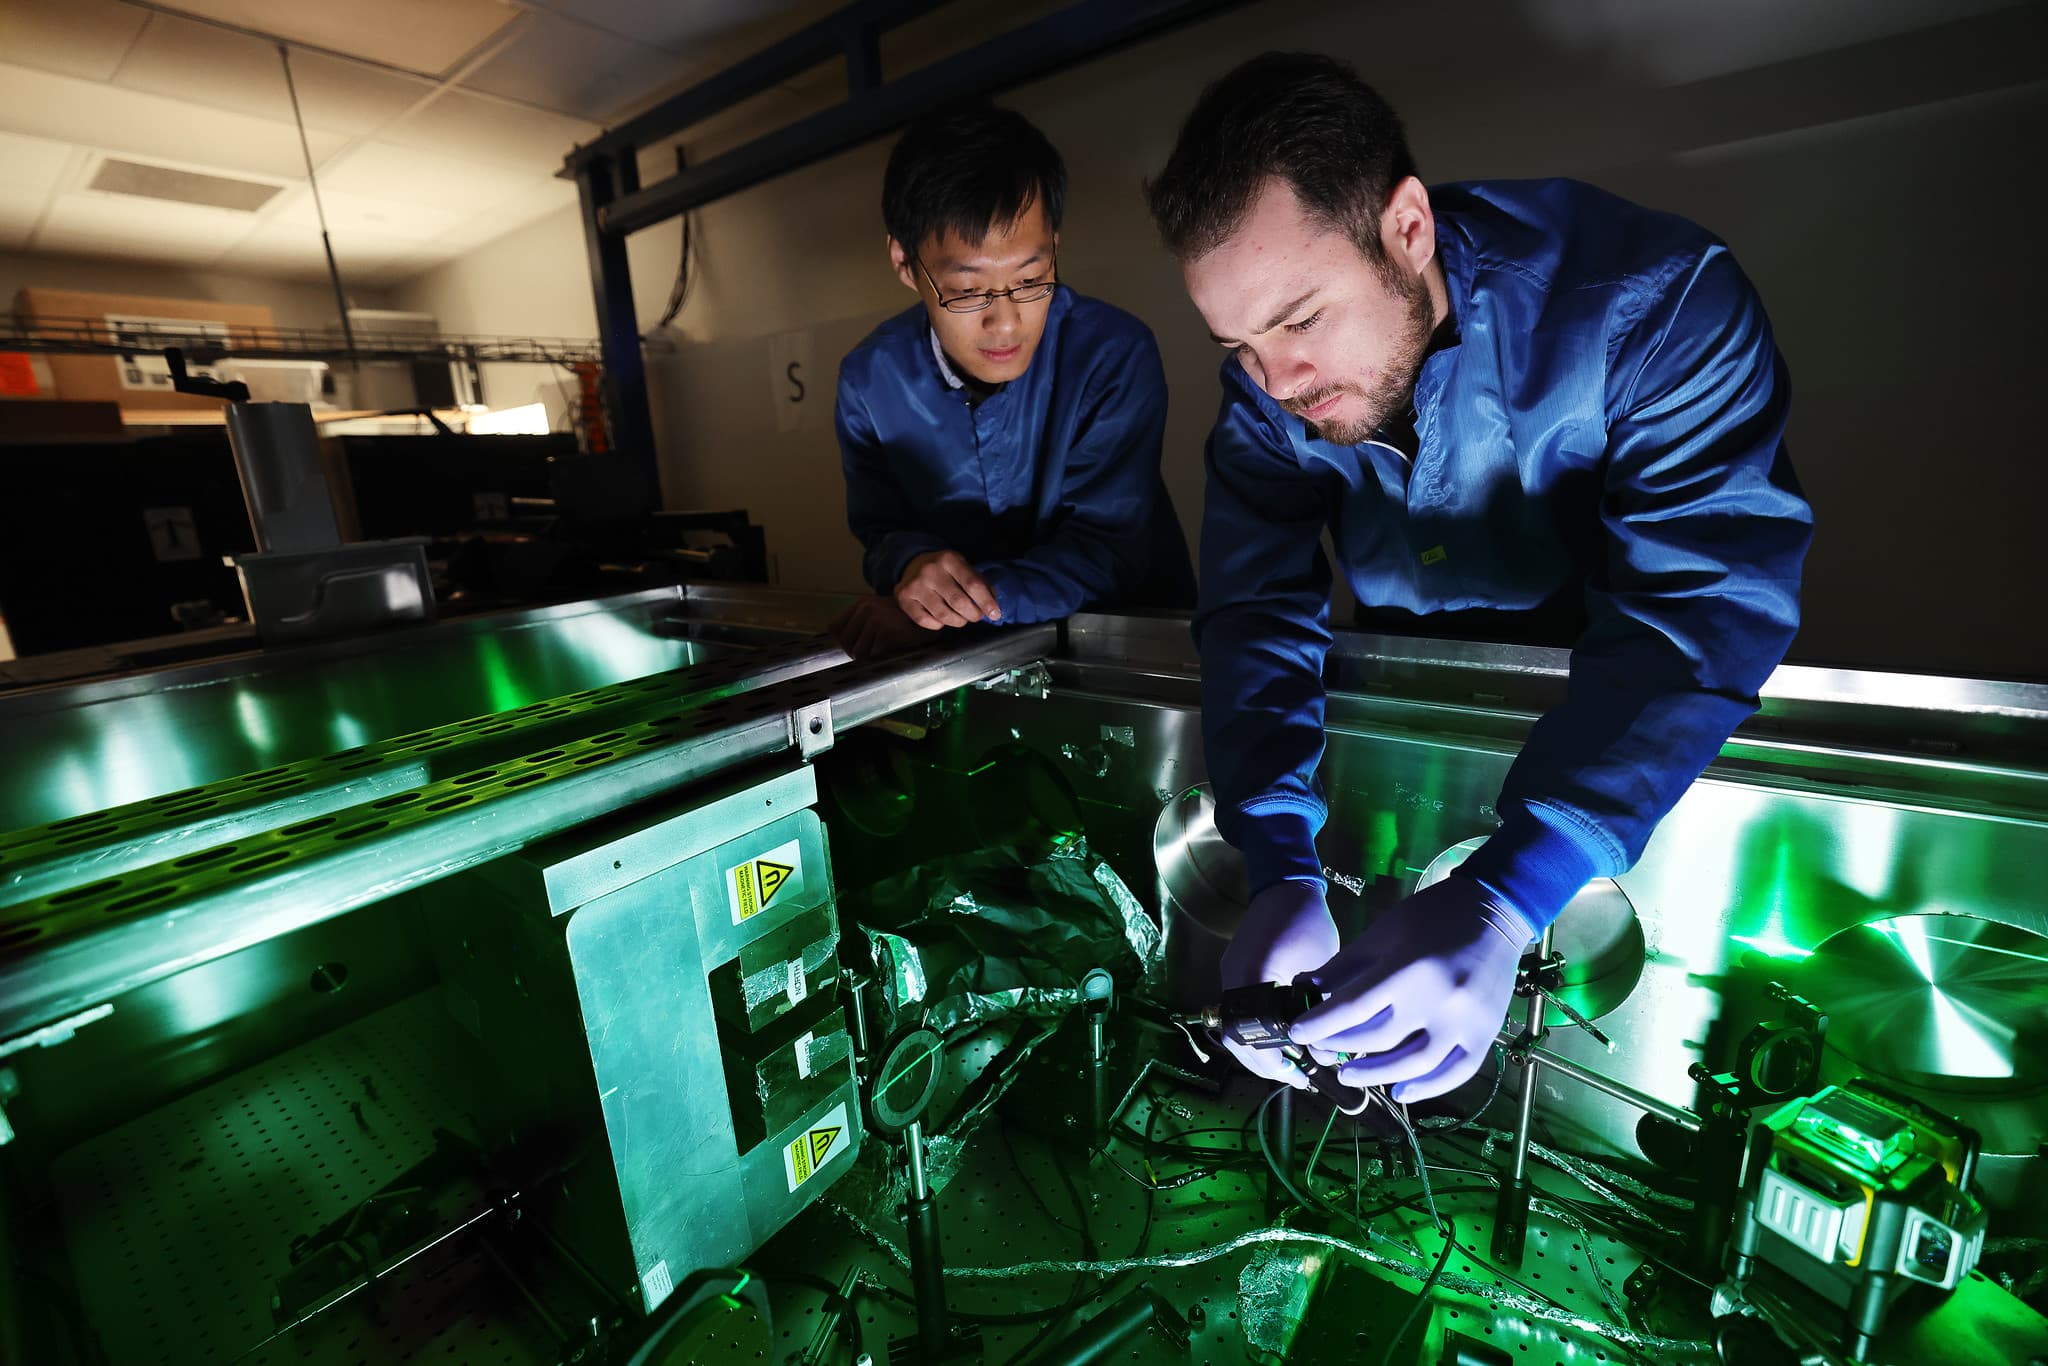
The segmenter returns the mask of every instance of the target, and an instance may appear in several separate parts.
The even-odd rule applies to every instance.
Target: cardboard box
[[[32,323],[81,320],[117,330],[124,319],[166,327],[191,326],[196,335],[246,339],[251,332],[275,327],[269,306],[172,299],[41,288],[23,288],[14,307]],[[222,405],[218,399],[175,393],[160,353],[152,351],[129,357],[90,355],[49,355],[54,398],[118,403],[125,412],[218,414]]]
[[[40,442],[52,440],[120,440],[126,435],[119,409],[114,404],[39,398],[0,398],[0,442]]]

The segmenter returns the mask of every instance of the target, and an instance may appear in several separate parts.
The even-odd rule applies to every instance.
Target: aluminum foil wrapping
[[[1562,1153],[1532,1141],[1528,1149],[1532,1155],[1572,1177],[1596,1195],[1654,1226],[1663,1227],[1663,1223],[1654,1213],[1633,1203],[1637,1199],[1678,1211],[1693,1209],[1692,1200],[1658,1190],[1619,1170],[1593,1160]],[[1513,1136],[1504,1131],[1485,1128],[1481,1148],[1485,1156],[1492,1157],[1500,1146],[1513,1144]]]
[[[1334,1249],[1418,1281],[1427,1276],[1428,1267],[1417,1264],[1413,1247],[1373,1230],[1372,1239],[1406,1255],[1390,1255],[1334,1235],[1306,1230],[1272,1227],[1254,1230],[1209,1248],[1111,1261],[1045,1260],[1004,1267],[946,1266],[946,1277],[984,1280],[1087,1273],[1111,1276],[1127,1270],[1179,1268],[1226,1257],[1244,1248],[1268,1244],[1310,1244]],[[1455,1293],[1481,1299],[1532,1321],[1596,1336],[1644,1354],[1661,1356],[1671,1361],[1714,1361],[1715,1351],[1711,1342],[1668,1338],[1597,1320],[1516,1291],[1448,1271],[1438,1277],[1438,1284]],[[883,1249],[907,1269],[907,1259],[890,1243]]]
[[[1531,1208],[1559,1221],[1578,1235],[1586,1260],[1587,1267],[1603,1303],[1618,1324],[1625,1328],[1633,1326],[1626,1302],[1601,1272],[1595,1253],[1596,1244],[1590,1231],[1570,1209],[1538,1196],[1531,1199]]]
[[[926,1001],[930,989],[916,944],[903,936],[875,930],[866,930],[874,963],[881,975],[885,1000],[893,1013],[900,1014]]]
[[[1121,879],[1078,838],[1065,837],[1042,850],[997,849],[926,864],[842,900],[841,909],[863,927],[884,992],[885,1032],[915,1021],[942,1032],[1005,1018],[1055,1020],[1078,1004],[1078,982],[1093,968],[1107,968],[1126,988],[1154,977],[1164,959],[1160,933]]]
[[[1090,1274],[1108,1276],[1132,1270],[1177,1268],[1203,1264],[1258,1245],[1310,1244],[1330,1248],[1419,1281],[1427,1275],[1427,1268],[1416,1263],[1411,1247],[1375,1230],[1372,1238],[1410,1255],[1398,1258],[1331,1234],[1269,1226],[1248,1232],[1221,1243],[1192,1251],[1104,1261],[1042,1260],[1005,1267],[945,1266],[945,1277],[966,1280],[1006,1280],[1040,1276]],[[1554,1304],[1447,1270],[1437,1278],[1440,1286],[1455,1293],[1480,1299],[1518,1316],[1558,1328],[1596,1336],[1640,1354],[1665,1358],[1665,1363],[1716,1362],[1715,1346],[1706,1340],[1673,1339],[1590,1318]],[[851,1217],[843,1207],[833,1206],[856,1230],[906,1272],[910,1268],[906,1254],[871,1222]]]
[[[908,1175],[892,1143],[865,1142],[852,1168],[839,1178],[819,1203],[849,1222],[865,1238],[901,1262],[903,1257],[896,1243],[902,1236],[903,1208],[908,1196]],[[926,1136],[926,1176],[933,1191],[943,1191],[959,1172],[965,1150],[964,1140],[944,1135]]]
[[[842,1027],[821,1032],[807,1033],[799,1037],[789,1049],[780,1049],[761,1060],[753,1069],[753,1082],[757,1100],[772,1121],[781,1118],[774,1104],[779,1096],[790,1095],[796,1105],[806,1107],[811,1104],[810,1091],[803,1083],[836,1069],[835,1085],[850,1080],[846,1065],[851,1053],[850,1033]],[[831,1019],[844,1018],[836,1011]]]
[[[1286,1356],[1308,1311],[1316,1285],[1328,1261],[1329,1249],[1311,1248],[1305,1252],[1268,1245],[1253,1254],[1240,1273],[1237,1292],[1238,1316],[1248,1348],[1280,1360]]]
[[[1164,962],[1164,946],[1161,932],[1123,881],[1106,861],[1095,861],[1091,876],[1118,911],[1123,923],[1126,940],[1139,960],[1143,979],[1149,984],[1154,982]],[[1075,842],[1085,856],[1085,840]]]
[[[792,1004],[800,1003],[819,980],[831,978],[838,941],[836,931],[821,936],[804,945],[786,960],[779,959],[744,977],[741,983],[742,1004],[749,1014],[779,996]]]

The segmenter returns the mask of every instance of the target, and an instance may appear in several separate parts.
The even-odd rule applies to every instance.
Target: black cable
[[[1023,1359],[1061,1323],[1069,1319],[1090,1294],[1090,1272],[1077,1273],[1074,1287],[1068,1299],[1055,1314],[1045,1318],[1040,1329],[1009,1361],[1009,1366]],[[1072,1200],[1082,1228],[1083,1260],[1091,1261],[1100,1260],[1099,1251],[1093,1240],[1085,1204],[1066,1164],[1056,1162],[1055,1167]],[[1105,1286],[1093,1292],[1099,1295],[1109,1287]],[[1149,1229],[1149,1205],[1147,1225]]]
[[[1447,1263],[1451,1251],[1456,1245],[1454,1224],[1447,1216],[1442,1219],[1443,1246],[1434,1264],[1421,1285],[1416,1298],[1381,1357],[1380,1366],[1390,1366],[1402,1341],[1407,1335],[1424,1308]]]
[[[1417,1120],[1414,1127],[1428,1132],[1445,1133],[1457,1132],[1473,1125],[1487,1112],[1499,1096],[1507,1065],[1505,1048],[1496,1040],[1492,1045],[1496,1058],[1492,1087],[1486,1100],[1476,1109],[1462,1118],[1439,1117],[1433,1122],[1428,1118]]]
[[[830,1310],[836,1303],[840,1316],[837,1327],[849,1350],[849,1361],[857,1360],[862,1351],[859,1329],[858,1310],[852,1297],[868,1285],[863,1277],[857,1276],[847,1292],[842,1292],[838,1285],[822,1276],[802,1271],[764,1271],[760,1277],[770,1285],[786,1283],[800,1285],[820,1292],[823,1298],[823,1307]]]
[[[1080,1237],[1085,1252],[1091,1243],[1089,1234],[1067,1222],[1054,1213],[1040,1192],[1036,1183],[1024,1172],[1021,1161],[1008,1132],[1009,1126],[1006,1121],[998,1124],[998,1135],[1014,1171],[1033,1201],[1049,1221],[1056,1226]],[[1079,1199],[1077,1194],[1075,1197],[1077,1212],[1079,1208]]]
[[[1403,1106],[1390,1107],[1403,1129],[1413,1153],[1422,1188],[1419,1196],[1427,1203],[1431,1219],[1443,1240],[1437,1259],[1422,1282],[1415,1299],[1381,1358],[1381,1366],[1389,1366],[1404,1339],[1427,1304],[1456,1243],[1454,1222],[1439,1212],[1427,1173],[1427,1163],[1419,1138]],[[1276,1176],[1293,1196],[1307,1206],[1333,1212],[1343,1218],[1344,1213],[1299,1190],[1276,1161],[1266,1137],[1265,1115],[1273,1100],[1282,1093],[1277,1087],[1261,1104],[1255,1114],[1257,1134],[1262,1151]]]
[[[1046,1218],[1057,1227],[1076,1234],[1081,1240],[1084,1260],[1096,1260],[1097,1256],[1091,1233],[1087,1229],[1085,1209],[1078,1192],[1063,1167],[1058,1168],[1074,1200],[1076,1212],[1083,1222],[1079,1229],[1058,1217],[1040,1194],[1036,1185],[1024,1171],[1018,1154],[1009,1136],[1007,1123],[998,1123],[998,1134],[1018,1178]],[[1015,1312],[989,1312],[949,1309],[949,1315],[962,1321],[990,1327],[1041,1324],[1052,1318],[1056,1319],[1080,1302],[1087,1278],[1084,1272],[1077,1280],[1074,1294],[1063,1304]]]
[[[682,215],[681,248],[677,274],[662,315],[654,330],[657,331],[669,325],[681,310],[687,298],[691,284],[690,261],[693,237],[693,226],[694,214],[686,213]]]
[[[1134,1259],[1143,1255],[1148,1244],[1157,1206],[1157,1187],[1148,1189],[1143,1219],[1137,1240],[1128,1258]],[[1009,1359],[1005,1366],[1015,1366],[1022,1361],[1074,1311],[1072,1306],[1057,1318],[1048,1320],[1037,1334]],[[1106,1298],[1135,1273],[1135,1268],[1115,1275],[1094,1293],[1097,1299]],[[1155,1104],[1148,1115],[1147,1128],[1139,1137],[1148,1145],[1154,1141],[1151,1132],[1161,1112]],[[1081,1300],[1076,1299],[1072,1305],[1077,1308]]]

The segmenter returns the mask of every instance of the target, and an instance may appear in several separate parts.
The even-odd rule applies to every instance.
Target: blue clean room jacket
[[[1194,606],[1193,574],[1186,544],[1159,471],[1168,394],[1156,344],[1149,329],[1132,315],[1061,286],[1049,301],[1044,335],[1025,373],[974,404],[936,348],[922,304],[884,322],[849,354],[841,365],[836,411],[851,529],[865,547],[864,576],[877,592],[892,592],[910,559],[932,550],[955,549],[983,575],[997,597],[1003,624],[1026,624],[1064,617],[1087,606],[1184,608]]]
[[[1789,384],[1761,303],[1723,244],[1698,227],[1572,181],[1453,184],[1430,191],[1457,341],[1427,356],[1416,383],[1416,457],[1373,440],[1350,448],[1319,440],[1261,390],[1234,357],[1224,363],[1222,411],[1210,437],[1197,640],[1202,658],[1204,735],[1223,833],[1248,855],[1254,890],[1286,877],[1322,879],[1313,839],[1327,816],[1316,772],[1324,747],[1322,666],[1330,640],[1329,569],[1317,541],[1326,526],[1360,606],[1430,614],[1481,608],[1533,609],[1563,591],[1583,591],[1587,624],[1572,653],[1567,700],[1537,721],[1502,787],[1498,829],[1463,867],[1543,927],[1589,878],[1626,871],[1656,826],[1755,705],[1799,623],[1799,577],[1813,522],[1783,446]]]

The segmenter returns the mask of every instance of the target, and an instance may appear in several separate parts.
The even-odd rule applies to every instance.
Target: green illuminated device
[[[1739,1283],[1769,1266],[1847,1313],[1846,1343],[1852,1356],[1865,1356],[1893,1300],[1916,1285],[1951,1292],[1975,1265],[1987,1227],[1983,1208],[1968,1189],[1981,1144],[1975,1131],[1862,1079],[1787,1103],[1756,1124],[1744,1164],[1743,1193],[1733,1230],[1734,1276]]]

